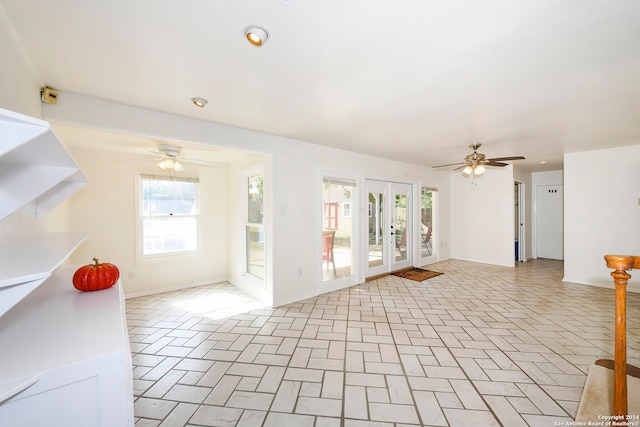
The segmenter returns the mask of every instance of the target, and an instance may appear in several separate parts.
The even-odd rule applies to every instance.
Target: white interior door
[[[563,189],[562,185],[544,185],[537,187],[536,198],[536,234],[537,258],[543,258],[563,260]]]
[[[366,211],[367,235],[366,252],[367,256],[365,272],[366,278],[387,273],[403,268],[412,266],[412,245],[413,239],[411,233],[412,216],[411,201],[411,185],[407,184],[394,183],[372,180],[366,180],[366,190],[368,206]]]

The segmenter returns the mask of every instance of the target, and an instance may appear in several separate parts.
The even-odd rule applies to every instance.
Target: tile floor
[[[126,300],[127,313],[133,357],[136,426],[263,426],[267,427],[330,426],[360,427],[369,426],[554,426],[574,418],[589,364],[599,358],[612,358],[614,291],[562,282],[562,261],[537,260],[508,268],[451,260],[425,267],[446,273],[422,283],[390,276],[274,309],[261,307],[260,303],[228,283]],[[628,363],[640,364],[640,294],[628,295]]]

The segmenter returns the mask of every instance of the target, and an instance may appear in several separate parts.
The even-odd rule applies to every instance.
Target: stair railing
[[[615,330],[614,353],[614,386],[613,415],[617,415],[626,416],[628,411],[627,404],[627,374],[626,351],[626,286],[631,275],[626,272],[634,268],[640,269],[640,256],[605,255],[604,257],[608,268],[615,269],[610,275],[613,277],[615,286]]]

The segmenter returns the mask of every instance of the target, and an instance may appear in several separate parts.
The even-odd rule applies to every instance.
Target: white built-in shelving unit
[[[86,233],[7,233],[0,238],[0,425],[17,426],[52,425],[105,426],[133,426],[133,399],[131,357],[124,311],[124,300],[120,282],[112,288],[95,292],[79,292],[72,286],[72,276],[78,266],[61,266],[69,256],[87,237]],[[87,181],[81,170],[45,121],[0,109],[0,221],[25,206],[33,206],[33,215],[40,217],[81,188]]]

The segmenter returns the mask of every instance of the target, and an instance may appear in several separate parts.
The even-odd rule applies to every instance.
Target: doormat
[[[412,269],[404,270],[392,273],[394,276],[401,277],[407,279],[421,282],[423,281],[440,275],[444,273],[426,270],[419,268],[410,268]]]

